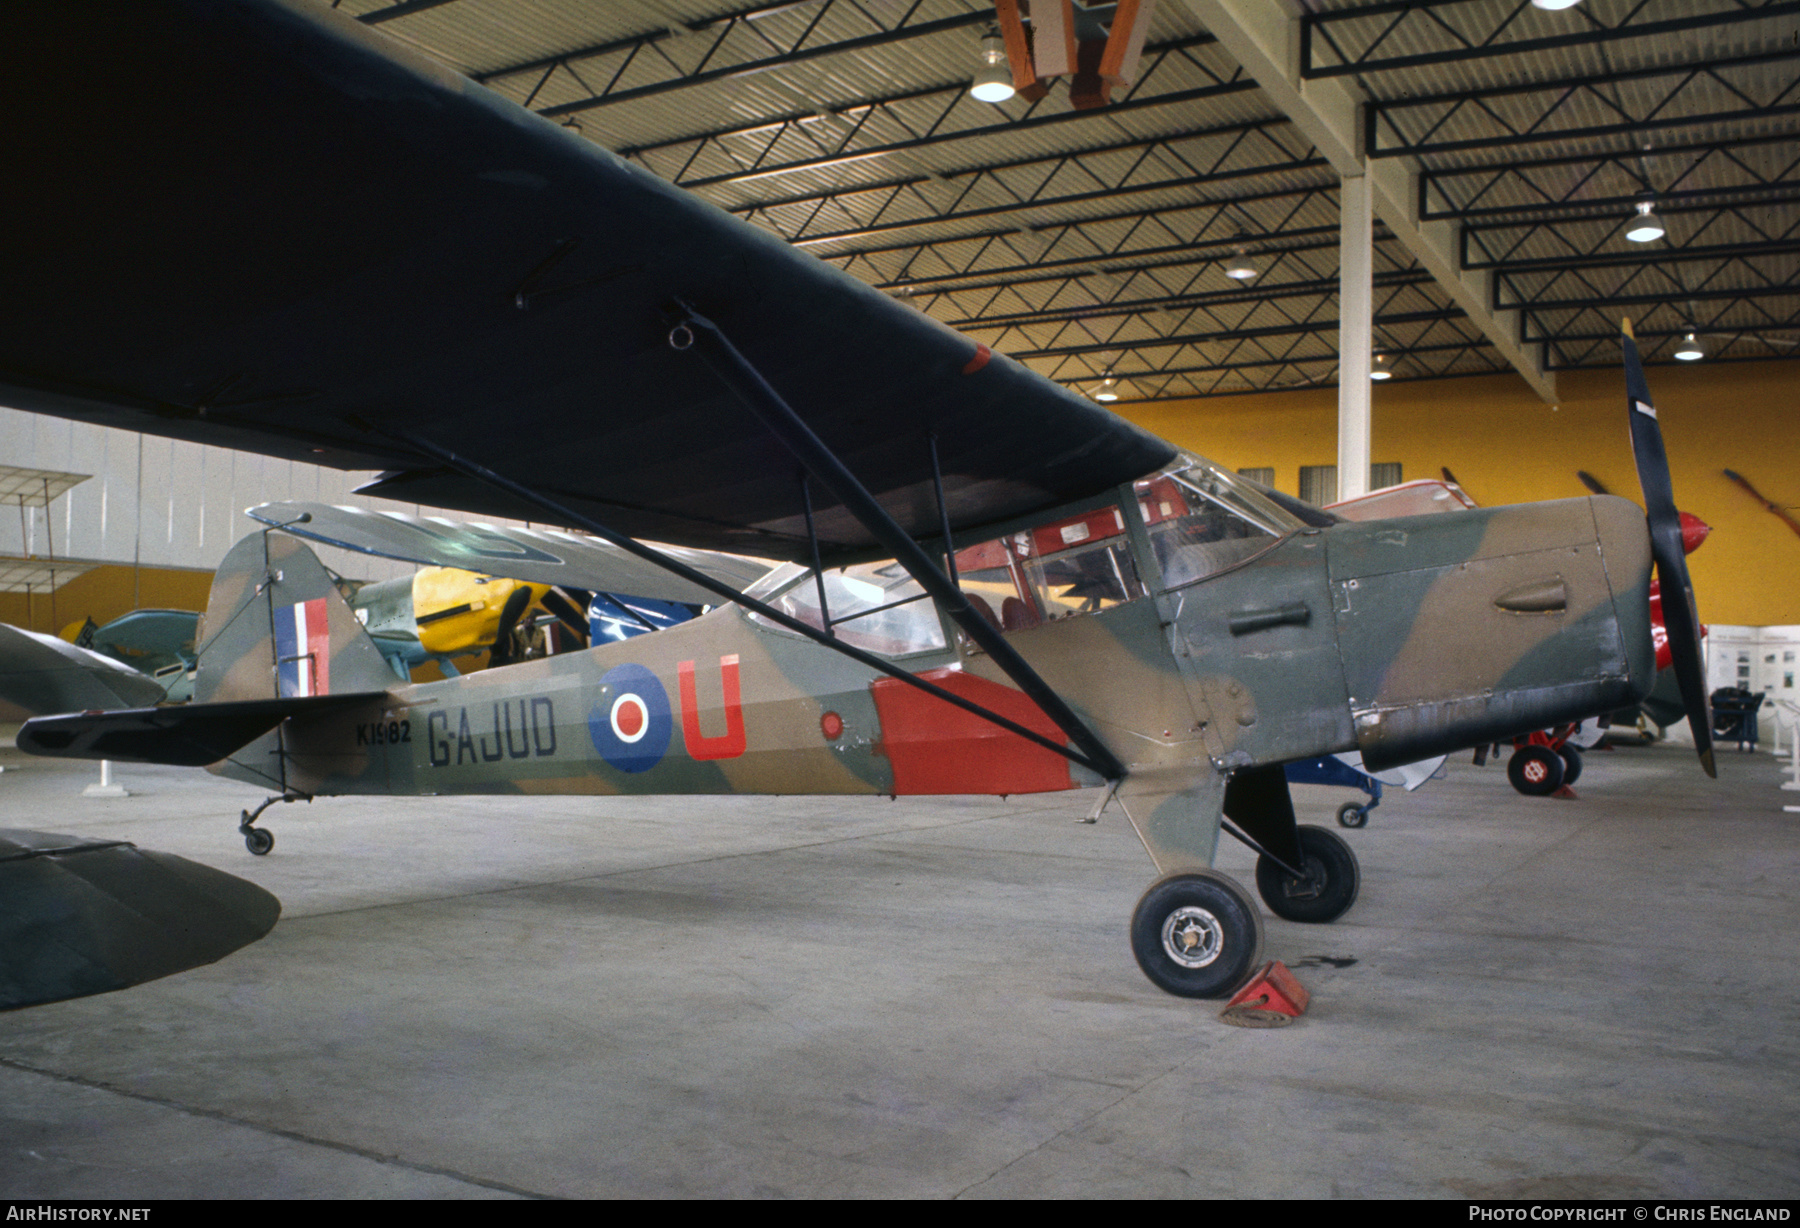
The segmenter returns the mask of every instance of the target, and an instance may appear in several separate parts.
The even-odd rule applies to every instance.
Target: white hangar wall
[[[416,506],[358,497],[350,492],[374,474],[344,471],[0,408],[0,465],[92,475],[43,509],[0,505],[0,554],[47,556],[118,564],[212,570],[233,544],[258,526],[243,511],[260,503],[283,500],[313,501],[417,512]],[[407,565],[331,548],[315,547],[325,565],[342,574],[361,579],[386,579],[412,571]]]

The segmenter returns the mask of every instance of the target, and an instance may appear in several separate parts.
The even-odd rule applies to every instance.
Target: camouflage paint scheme
[[[1018,650],[1128,768],[1118,794],[1160,872],[1211,864],[1227,777],[1235,770],[1357,748],[1372,766],[1399,763],[1634,703],[1654,677],[1647,602],[1650,560],[1641,511],[1623,499],[1600,497],[1285,532],[1241,562],[1189,583],[1166,588],[1130,486],[1115,493],[1146,597],[1009,633]],[[1007,793],[1100,786],[1099,776],[731,606],[652,635],[437,683],[399,686],[302,542],[271,532],[245,538],[220,567],[207,615],[197,697],[202,703],[274,697],[272,610],[323,596],[329,608],[328,693],[372,692],[366,703],[299,715],[214,767],[224,774],[305,795],[495,793]],[[990,661],[947,629],[944,648],[901,660],[1054,737],[1054,731]],[[1093,499],[1036,520],[1092,509]]]

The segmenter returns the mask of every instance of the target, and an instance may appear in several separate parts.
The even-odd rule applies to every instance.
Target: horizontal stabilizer
[[[92,711],[31,719],[20,728],[15,742],[20,750],[41,756],[199,767],[215,763],[269,732],[291,715],[309,715],[380,699],[382,691],[350,694],[192,704],[176,707],[132,709],[112,712]]]
[[[247,509],[251,517],[302,538],[366,554],[413,563],[454,568],[523,581],[686,603],[716,604],[718,596],[597,538],[554,529],[532,529],[460,522],[441,517],[421,517],[399,512],[303,502],[280,502]],[[733,554],[668,546],[657,547],[679,561],[740,591],[770,571],[770,562]]]
[[[215,961],[269,933],[279,916],[281,904],[271,893],[249,882],[180,857],[136,848],[131,844],[34,831],[0,830],[0,1011],[116,990]]]
[[[151,705],[165,698],[165,688],[145,674],[92,651],[50,636],[0,624],[0,701],[14,704],[28,713],[54,713],[93,709],[113,709]]]

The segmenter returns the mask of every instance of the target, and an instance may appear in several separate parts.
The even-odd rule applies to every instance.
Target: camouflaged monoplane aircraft
[[[706,590],[722,608],[657,634],[439,683],[399,685],[303,543],[271,529],[235,547],[214,585],[191,706],[34,720],[19,740],[36,753],[195,764],[271,784],[275,797],[476,792],[1002,794],[1087,787],[1122,804],[1160,875],[1135,910],[1131,943],[1150,979],[1178,995],[1221,996],[1255,967],[1262,925],[1252,897],[1210,867],[1221,828],[1259,850],[1258,889],[1279,916],[1329,922],[1356,899],[1358,863],[1335,833],[1296,825],[1281,764],[1354,748],[1374,770],[1635,703],[1653,678],[1646,592],[1653,554],[1676,604],[1669,625],[1703,757],[1710,751],[1689,589],[1653,409],[1627,338],[1628,412],[1650,510],[1600,497],[1356,524],[1338,523],[1160,441],[915,311],[315,3],[42,2],[6,6],[0,162],[11,168],[0,247],[8,315],[0,334],[0,400],[36,411],[381,474],[365,491],[444,508],[581,528]],[[744,594],[662,554],[644,539],[787,561]]]

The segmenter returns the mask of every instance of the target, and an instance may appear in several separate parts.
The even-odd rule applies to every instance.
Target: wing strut
[[[952,583],[926,553],[772,387],[714,323],[683,305],[683,316],[669,335],[671,345],[679,349],[675,338],[685,332],[708,366],[802,464],[840,501],[962,629],[1086,755],[1110,781],[1125,776],[1124,766],[999,632],[977,613],[959,586]]]
[[[882,658],[872,655],[777,609],[752,598],[711,577],[528,488],[411,432],[359,422],[359,426],[394,439],[458,472],[544,510],[558,523],[580,527],[613,545],[759,615],[769,621],[938,698],[1054,752],[1108,779],[1117,779],[1124,771],[1109,754],[1099,762],[971,701],[916,676]]]

